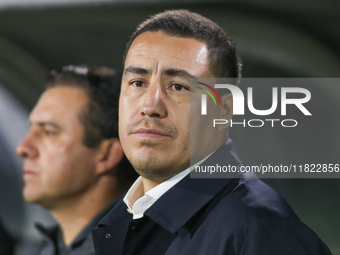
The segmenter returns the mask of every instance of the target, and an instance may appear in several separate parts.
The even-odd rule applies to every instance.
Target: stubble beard
[[[137,172],[143,177],[150,180],[165,179],[170,178],[175,175],[177,174],[175,169],[170,165],[156,157],[156,156],[152,155],[148,157],[145,157],[145,155],[139,155],[132,160],[131,159],[131,163]]]
[[[128,157],[132,165],[139,174],[143,177],[150,180],[165,179],[169,178],[177,174],[176,167],[173,166],[176,164],[171,164],[171,162],[165,162],[167,161],[157,156],[157,151],[161,148],[156,148],[159,144],[148,140],[140,141],[140,151],[135,154]],[[170,137],[170,139],[175,139],[178,135],[178,131],[176,126],[169,126],[165,125],[162,121],[156,118],[144,118],[139,121],[131,124],[127,127],[127,132],[129,136],[138,126],[155,126],[161,129],[164,133]],[[155,152],[148,152],[146,155],[142,152],[143,148],[154,148]],[[162,154],[167,152],[163,151]],[[172,149],[178,149],[177,147]]]

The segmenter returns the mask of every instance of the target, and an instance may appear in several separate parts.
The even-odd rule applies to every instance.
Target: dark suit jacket
[[[13,251],[14,251],[15,241],[8,233],[3,226],[1,220],[0,223],[0,254],[3,255],[10,255],[14,254]]]
[[[132,215],[127,211],[127,207],[121,199],[109,214],[100,221],[98,229],[93,230],[94,245],[97,255],[116,255],[120,254],[139,255],[218,255],[222,254],[235,255],[278,255],[331,254],[328,248],[311,229],[304,225],[282,197],[277,194],[274,190],[256,178],[247,178],[247,173],[242,178],[226,179],[191,179],[189,175],[184,178],[167,192],[149,208],[141,219],[132,220]],[[231,140],[229,141],[202,164],[215,165],[217,160],[223,156],[224,163],[238,165],[242,165],[233,152]]]

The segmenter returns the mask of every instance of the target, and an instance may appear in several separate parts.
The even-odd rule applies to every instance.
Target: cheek
[[[68,175],[72,174],[72,169],[74,169],[77,163],[80,164],[86,158],[86,155],[81,156],[81,150],[77,149],[76,145],[72,143],[67,144],[62,144],[49,149],[45,149],[44,153],[42,156],[42,175],[47,179],[51,179],[53,182],[53,179],[57,180],[65,178]]]
[[[47,182],[58,182],[61,178],[61,180],[65,178],[66,173],[68,169],[72,169],[73,165],[72,161],[70,159],[74,155],[72,155],[70,146],[62,145],[64,146],[59,146],[54,149],[49,151],[45,150],[45,154],[42,161],[42,176],[44,181]]]
[[[184,111],[183,109],[188,109],[189,106],[181,108],[180,111],[175,112],[177,113],[172,113],[175,126],[176,126],[178,133],[178,139],[177,137],[178,143],[185,147],[184,151],[185,150],[189,148],[190,136],[191,129],[190,122],[190,113],[189,109]]]
[[[128,100],[125,96],[123,100],[122,98],[119,105],[119,136],[121,140],[123,140],[128,136],[127,132],[130,125],[137,122],[142,119],[142,115],[140,113],[140,103],[138,100],[134,100],[131,102],[129,102],[129,98]]]
[[[56,155],[50,155],[46,159],[46,165],[45,170],[42,176],[42,180],[44,184],[52,191],[59,192],[62,190],[66,191],[72,189],[78,189],[87,185],[92,182],[95,178],[95,166],[94,155],[91,151],[86,149],[86,148],[68,145],[69,146],[61,146],[57,151]]]
[[[119,117],[119,126],[118,124],[119,138],[122,146],[124,149],[125,140],[126,140],[128,135],[127,134],[127,127],[128,125],[127,120],[127,116],[123,115],[121,116],[123,117]]]
[[[60,145],[62,146],[57,147],[56,151],[57,155],[64,156],[62,155],[67,155],[70,150],[71,150],[71,146],[64,145]]]
[[[121,99],[119,105],[119,127],[127,125],[129,120],[133,114],[133,111],[136,111],[137,105],[134,103],[129,103],[127,97],[124,97],[124,99]]]

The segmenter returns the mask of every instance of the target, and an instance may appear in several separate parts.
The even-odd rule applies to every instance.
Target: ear
[[[103,174],[110,171],[111,170],[116,166],[117,166],[122,159],[124,154],[119,140],[118,138],[109,138],[111,139],[107,139],[103,140],[99,146],[99,148],[97,160],[96,173],[99,174]]]
[[[221,119],[227,119],[228,121],[232,118],[233,114],[233,98],[232,93],[226,93],[221,96],[222,106],[221,115]]]

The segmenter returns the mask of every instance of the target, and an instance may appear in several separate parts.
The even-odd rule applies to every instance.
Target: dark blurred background
[[[122,70],[122,58],[128,38],[138,24],[152,14],[168,9],[185,8],[199,13],[218,23],[230,33],[236,42],[243,60],[243,77],[285,77],[336,78],[340,76],[340,2],[331,0],[319,1],[288,0],[284,1],[256,0],[202,1],[196,0],[167,1],[77,0],[0,0],[0,217],[11,235],[20,240],[22,244],[17,250],[17,254],[30,254],[29,245],[40,240],[32,225],[36,221],[52,222],[50,216],[43,210],[35,206],[24,203],[22,199],[21,160],[14,155],[15,147],[24,136],[28,128],[27,117],[43,89],[44,81],[50,69],[60,69],[63,65],[72,64],[104,65]],[[340,163],[339,155],[340,149],[340,86],[332,85],[319,85],[311,88],[312,98],[307,107],[314,115],[296,128],[288,130],[266,127],[260,129],[246,128],[230,129],[230,135],[234,141],[238,154],[245,165],[257,165],[268,163],[279,165],[297,162],[306,163]],[[303,221],[315,231],[331,249],[334,254],[340,254],[340,179],[265,179],[264,181],[274,187],[291,205]],[[260,86],[254,89],[254,104],[271,106],[271,91]]]

